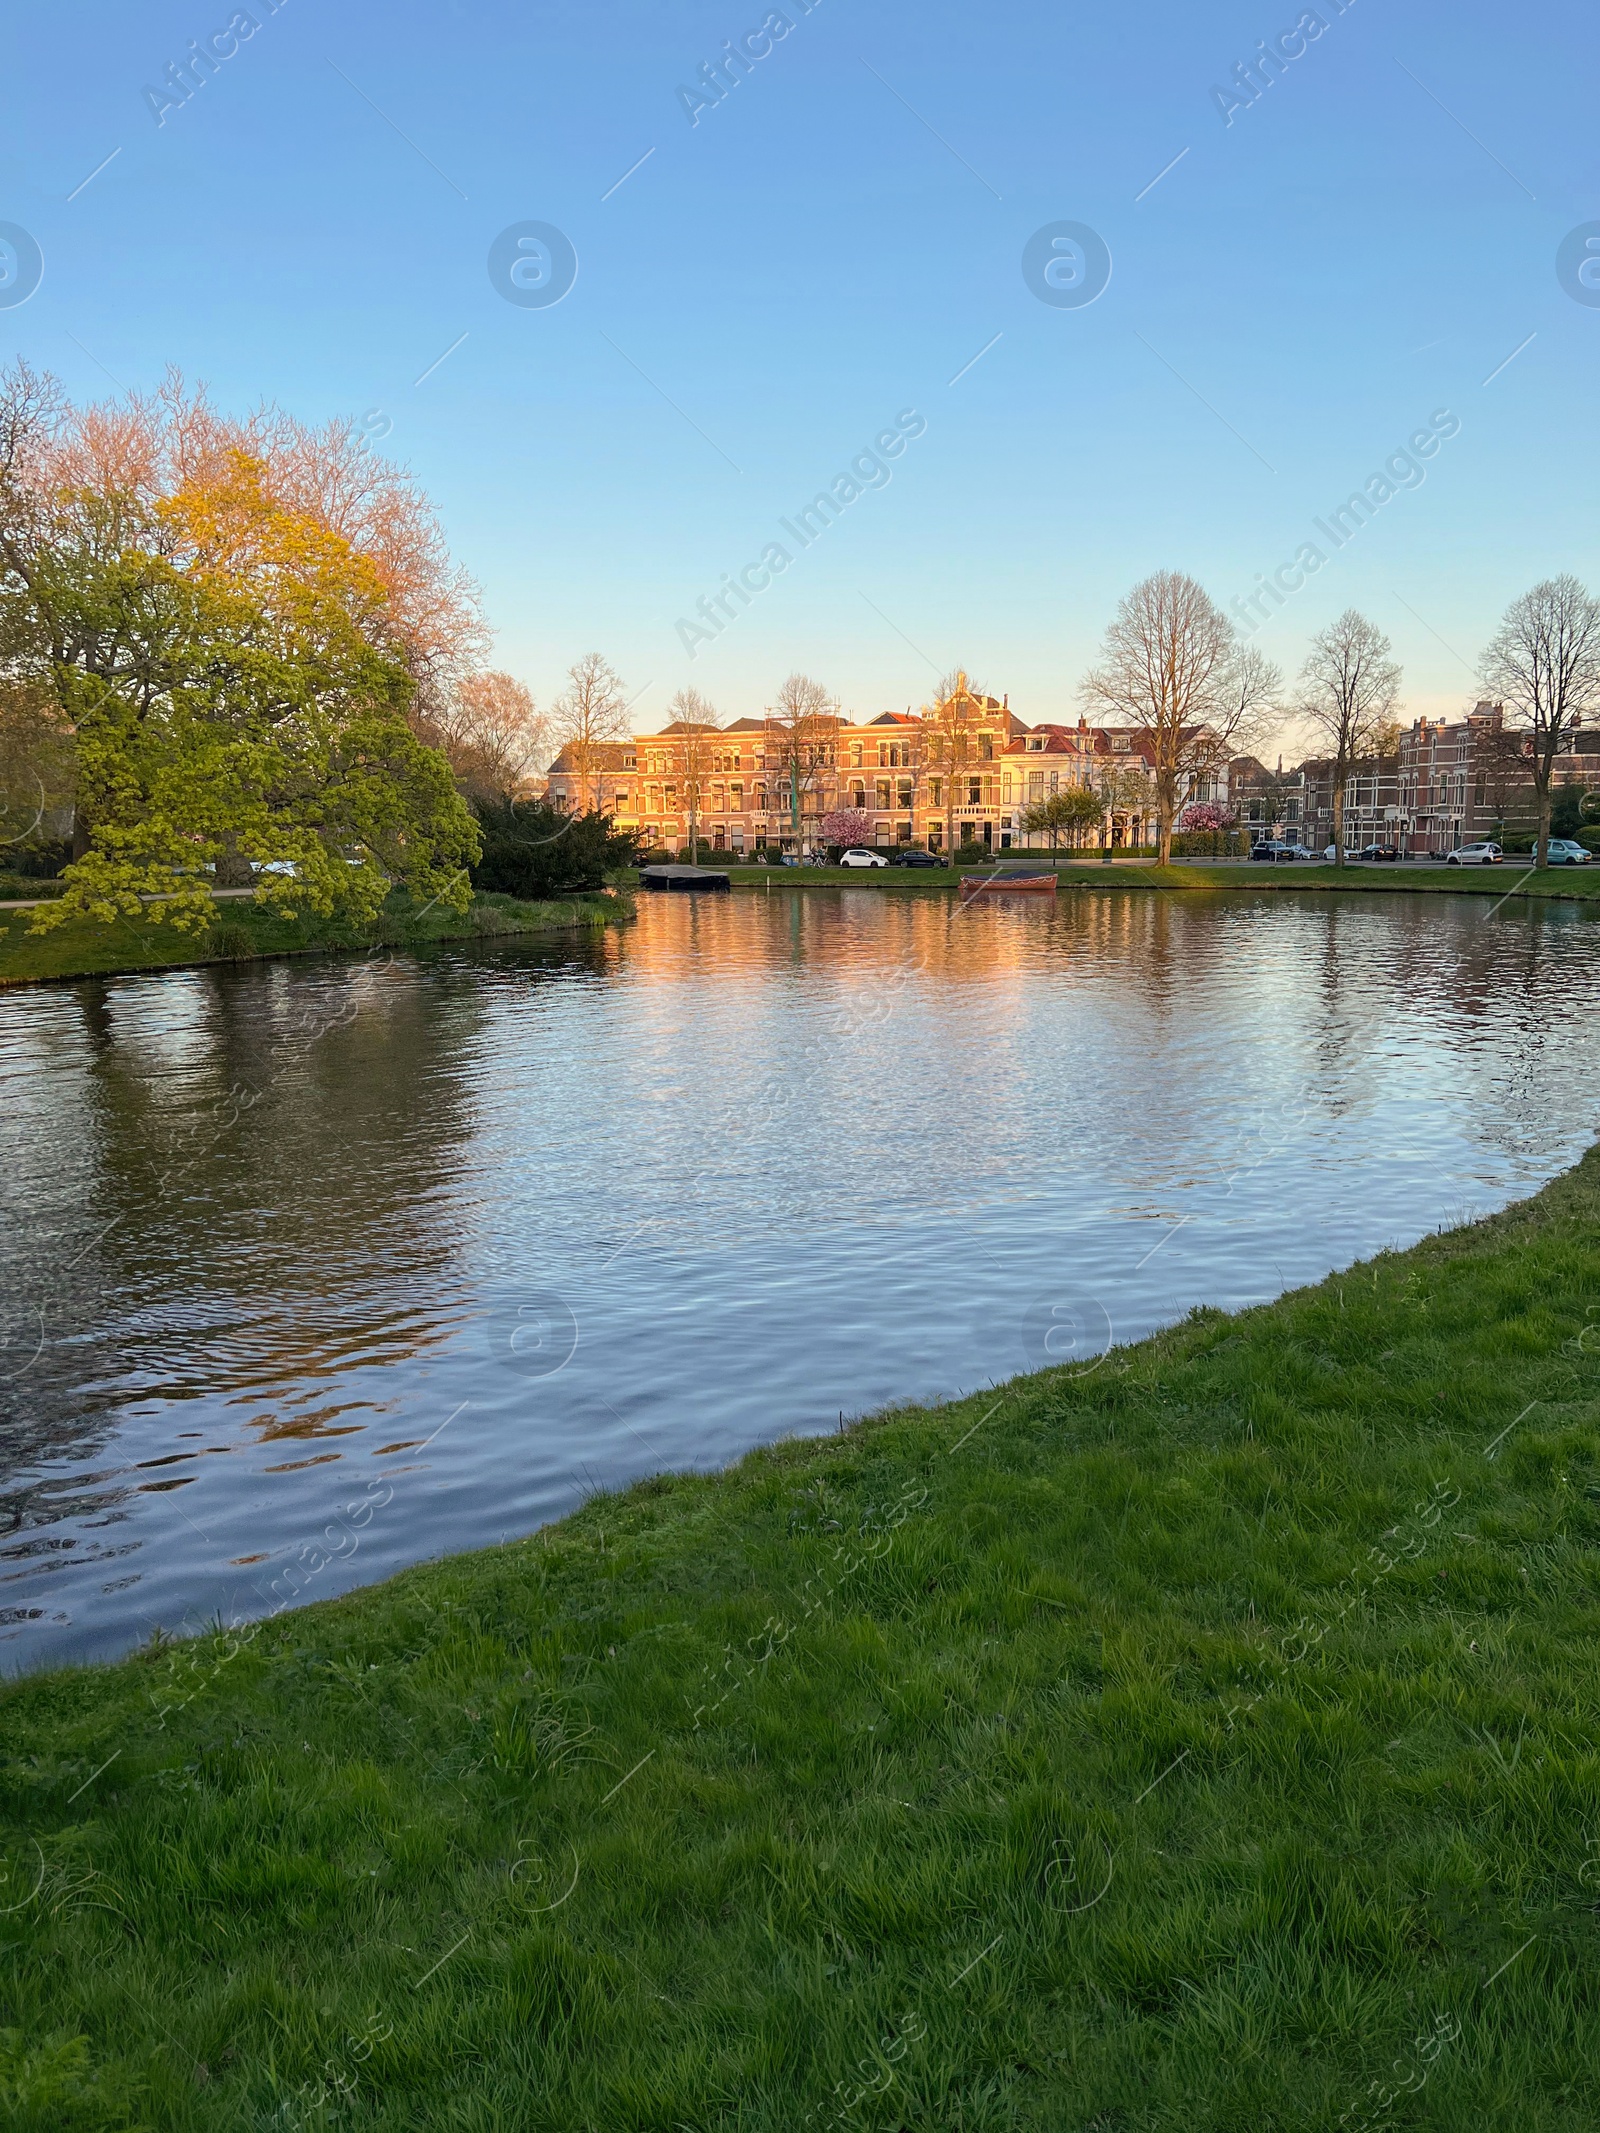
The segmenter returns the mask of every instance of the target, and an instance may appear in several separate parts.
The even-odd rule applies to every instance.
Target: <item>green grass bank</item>
[[[1055,870],[1063,888],[1198,891],[1245,888],[1270,893],[1318,891],[1350,894],[1421,893],[1469,894],[1504,900],[1557,900],[1600,904],[1600,867],[1556,867],[1536,870],[1511,863],[1490,869],[1368,863],[1337,869],[1331,864],[1174,863],[1162,869],[1152,861],[1074,862],[1056,854]],[[997,866],[1049,872],[1053,860],[1048,852],[1006,852],[988,866],[930,869],[813,867],[785,868],[726,866],[735,886],[849,885],[900,894],[952,889],[964,873],[982,874]]]
[[[501,895],[478,895],[464,915],[436,904],[418,911],[403,890],[391,893],[375,929],[359,929],[341,921],[310,917],[288,920],[243,898],[220,903],[209,932],[196,937],[147,917],[107,923],[74,918],[44,935],[30,932],[33,910],[0,911],[0,987],[50,979],[63,979],[317,953],[370,952],[374,947],[423,945],[431,942],[598,927],[628,914],[632,898],[598,895],[532,904]]]
[[[721,1477],[663,1479],[599,1500],[549,1531],[240,1631],[9,1685],[0,1697],[4,2124],[27,2128],[741,2129],[1241,2133],[1593,2126],[1600,2087],[1600,1150],[1525,1204],[1233,1317],[1209,1311],[1105,1358],[753,1455]],[[352,1468],[350,1532],[398,1512]]]

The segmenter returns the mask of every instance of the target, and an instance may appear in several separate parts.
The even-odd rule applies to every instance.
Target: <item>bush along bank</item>
[[[9,1686],[0,1713],[0,1929],[8,1975],[5,2087],[15,2125],[194,2128],[316,2122],[329,2105],[372,2127],[1116,2128],[1360,2128],[1498,2126],[1539,2133],[1580,2122],[1599,2087],[1600,1507],[1600,1156],[1526,1203],[1237,1316],[1205,1311],[1137,1346],[753,1456],[725,1475],[666,1478],[601,1498],[547,1532],[238,1631]],[[399,1516],[420,1482],[397,1476],[375,1519]]]

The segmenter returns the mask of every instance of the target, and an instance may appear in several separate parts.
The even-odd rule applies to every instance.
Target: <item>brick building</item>
[[[1088,788],[1105,802],[1100,841],[1138,845],[1154,832],[1153,748],[1138,729],[1045,723],[1030,727],[1001,699],[970,689],[963,676],[951,696],[930,713],[888,712],[860,721],[836,710],[815,721],[803,746],[774,718],[745,717],[718,728],[674,724],[591,752],[581,777],[566,750],[550,765],[546,787],[554,805],[573,808],[598,805],[623,828],[638,830],[648,846],[677,849],[687,840],[691,790],[703,842],[732,855],[775,849],[808,854],[821,849],[820,819],[835,806],[859,809],[872,819],[871,841],[885,850],[914,843],[941,852],[967,845],[995,851],[1049,843],[1046,834],[1023,829],[1026,809],[1068,788]],[[1228,802],[1229,771],[1221,765],[1213,778],[1193,781],[1184,797]]]

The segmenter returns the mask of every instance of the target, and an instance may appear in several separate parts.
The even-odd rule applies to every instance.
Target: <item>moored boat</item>
[[[662,892],[728,891],[731,886],[730,876],[724,872],[683,864],[656,864],[641,867],[639,877],[641,890]]]
[[[1030,874],[1017,869],[985,875],[963,875],[960,880],[961,899],[964,903],[985,892],[993,892],[1055,895],[1057,888],[1056,873]]]

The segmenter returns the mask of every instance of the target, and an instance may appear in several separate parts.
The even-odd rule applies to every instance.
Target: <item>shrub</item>
[[[1248,857],[1248,836],[1242,829],[1226,829],[1175,831],[1172,838],[1173,859],[1207,857],[1215,858]]]
[[[470,870],[473,889],[506,894],[524,900],[548,899],[604,887],[608,869],[637,864],[640,842],[632,832],[618,832],[609,818],[593,810],[581,815],[566,813],[538,801],[493,800],[474,803],[482,838],[482,854]]]
[[[247,925],[237,920],[225,920],[213,923],[206,938],[206,952],[213,958],[229,960],[244,960],[253,958],[256,953],[255,937]]]

